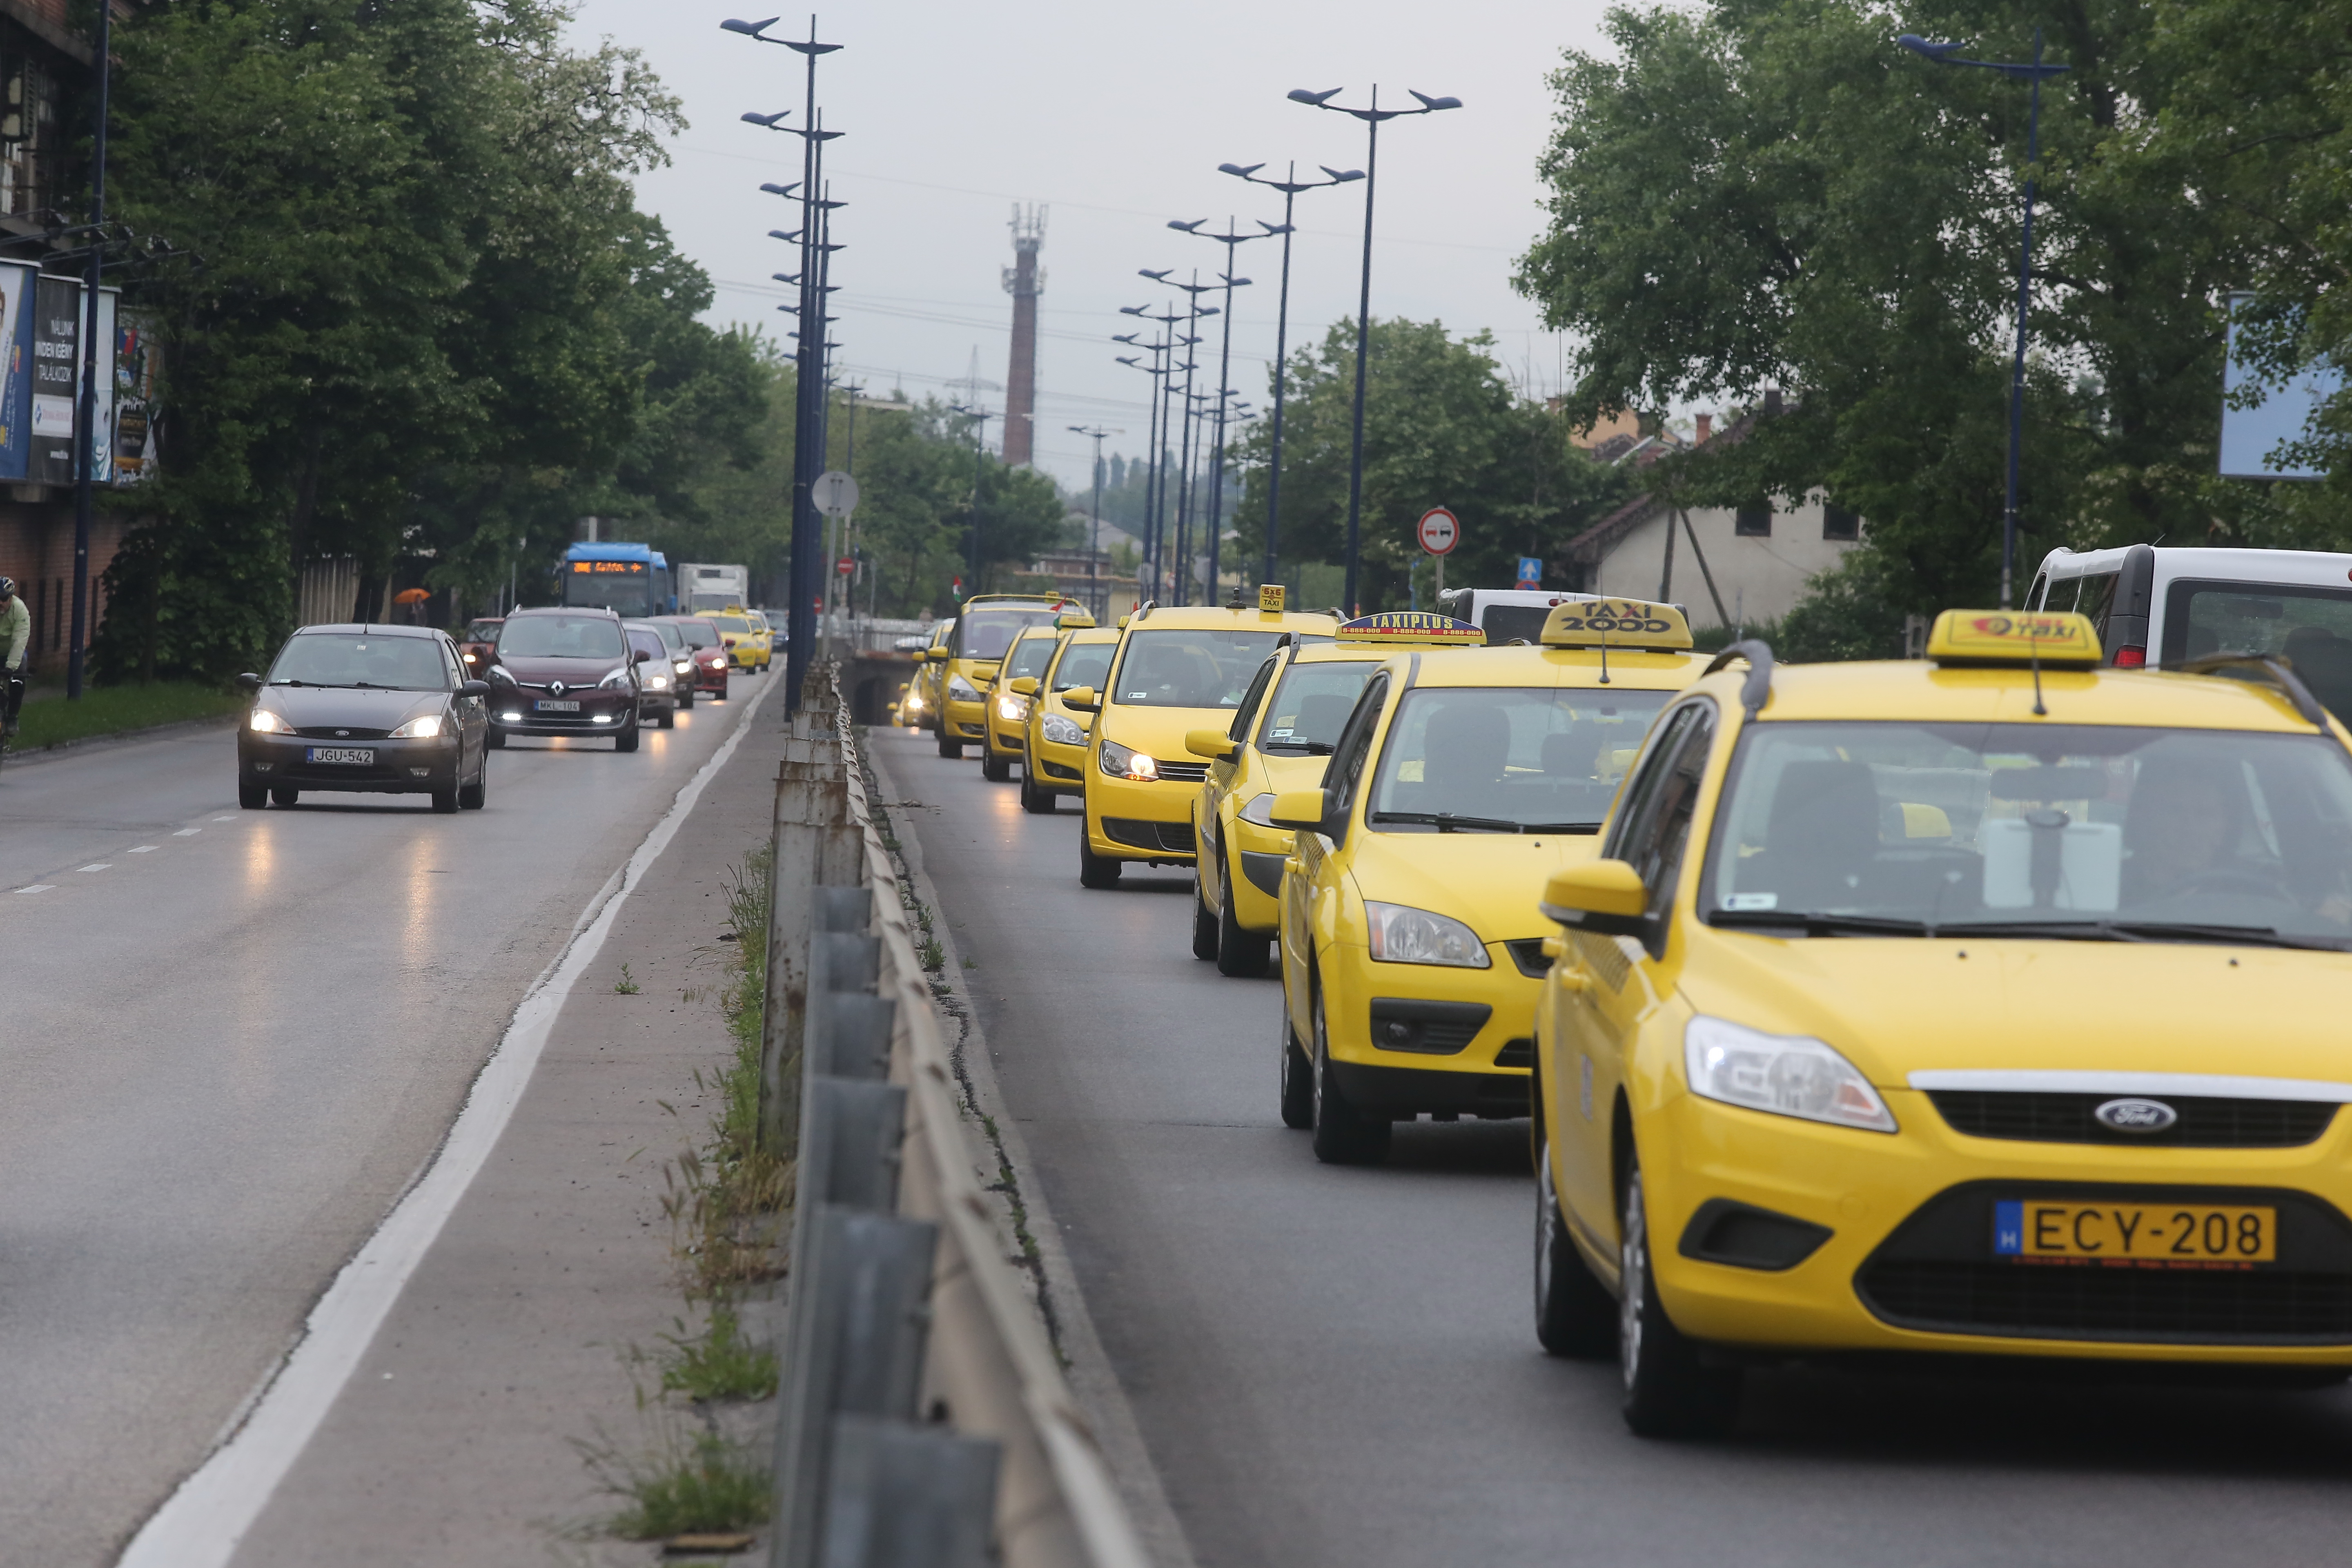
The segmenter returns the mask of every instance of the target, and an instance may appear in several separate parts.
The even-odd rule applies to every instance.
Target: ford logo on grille
[[[2178,1113],[2171,1106],[2157,1100],[2138,1098],[2125,1098],[2105,1101],[2093,1110],[2094,1119],[2111,1130],[2126,1133],[2141,1134],[2159,1132],[2174,1126],[2179,1119]]]
[[[561,697],[566,689],[565,683],[558,680],[551,682],[548,689],[552,696]]]

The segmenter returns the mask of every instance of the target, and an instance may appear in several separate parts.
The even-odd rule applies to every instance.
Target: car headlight
[[[997,710],[1000,717],[1009,721],[1019,722],[1026,720],[1029,710],[1029,698],[1014,693],[1006,693],[999,696],[997,702]]]
[[[982,693],[960,675],[950,673],[946,684],[949,696],[956,700],[976,702],[982,700]]]
[[[293,732],[294,727],[282,717],[270,710],[257,708],[251,711],[248,722],[249,729],[256,732],[286,734]]]
[[[467,651],[461,656],[465,663],[470,665],[478,662],[477,655]]]
[[[501,682],[511,684],[514,680],[511,673],[501,664],[493,664],[488,673],[488,679],[495,683]]]
[[[442,717],[436,714],[428,714],[409,721],[392,731],[390,738],[400,739],[429,739],[440,736],[443,729]]]
[[[1685,1073],[1692,1091],[1699,1096],[1753,1110],[1882,1132],[1896,1132],[1897,1124],[1876,1090],[1855,1067],[1825,1042],[1810,1037],[1773,1036],[1718,1017],[1693,1016],[1685,1029]]]
[[[1276,797],[1272,792],[1259,794],[1252,798],[1237,814],[1240,820],[1262,826],[1272,827],[1271,813]]]
[[[1366,900],[1370,957],[1380,962],[1486,968],[1492,966],[1489,954],[1475,932],[1462,921],[1430,911],[1406,906]]]
[[[690,674],[692,669],[691,660],[680,660],[674,663],[674,669],[677,674],[683,675]]]
[[[607,674],[599,683],[600,688],[605,689],[625,689],[628,684],[629,668],[626,665],[616,668]]]
[[[650,675],[644,679],[646,689],[654,690],[666,690],[669,689],[671,679],[666,675]]]
[[[1156,781],[1159,777],[1156,760],[1147,753],[1105,740],[1098,752],[1098,766],[1105,774],[1141,782]]]
[[[919,693],[910,691],[905,698],[905,705],[908,708],[918,710],[923,707],[923,701]]]
[[[1041,728],[1043,738],[1049,742],[1072,746],[1080,746],[1086,743],[1086,731],[1080,725],[1062,715],[1049,714],[1042,721]]]

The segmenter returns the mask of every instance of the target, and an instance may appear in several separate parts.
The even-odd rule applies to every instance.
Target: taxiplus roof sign
[[[1475,624],[1428,612],[1391,611],[1363,616],[1341,623],[1336,635],[1341,641],[1448,646],[1484,646],[1486,634]]]

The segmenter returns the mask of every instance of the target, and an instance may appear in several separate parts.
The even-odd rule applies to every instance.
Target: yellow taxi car
[[[1207,778],[1193,804],[1196,893],[1192,948],[1196,958],[1215,960],[1221,973],[1238,977],[1265,974],[1279,919],[1281,877],[1295,835],[1272,827],[1269,814],[1277,792],[1317,784],[1339,732],[1370,674],[1400,647],[1484,646],[1478,626],[1435,615],[1387,612],[1346,622],[1338,628],[1336,641],[1284,639],[1254,680],[1229,730],[1192,731],[1187,748],[1209,763]]]
[[[702,612],[699,616],[712,625],[733,667],[747,673],[764,671],[770,667],[772,655],[767,637],[754,626],[741,606],[730,606],[723,610]]]
[[[1011,689],[1031,698],[1025,737],[1020,801],[1025,813],[1051,814],[1058,795],[1083,794],[1091,715],[1073,711],[1064,702],[1063,694],[1074,689],[1100,689],[1118,637],[1118,629],[1091,626],[1067,633],[1037,685],[1025,691],[1017,679]]]
[[[1654,716],[1704,669],[1681,612],[1669,605],[1598,598],[1559,605],[1544,624],[1541,645],[1451,649],[1394,657],[1370,677],[1328,762],[1322,787],[1280,793],[1268,814],[1273,826],[1297,830],[1283,883],[1278,941],[1286,1017],[1280,1042],[1280,1111],[1286,1125],[1312,1128],[1315,1154],[1326,1163],[1371,1163],[1385,1157],[1394,1121],[1527,1116],[1533,1019],[1549,962],[1537,902],[1554,869],[1591,857],[1612,798]]]
[[[909,684],[904,710],[908,723],[920,730],[936,730],[940,705],[940,679],[944,667],[944,659],[934,655],[948,647],[956,622],[951,617],[940,620],[932,628],[929,641],[919,655],[915,673]]]
[[[1083,793],[1086,817],[1079,837],[1080,884],[1090,889],[1115,886],[1126,862],[1188,866],[1193,861],[1192,797],[1207,774],[1207,763],[1188,757],[1184,738],[1191,729],[1227,726],[1258,669],[1282,636],[1328,638],[1338,630],[1337,616],[1264,607],[1280,603],[1280,595],[1263,589],[1255,609],[1235,600],[1223,606],[1160,607],[1148,603],[1126,619],[1105,685],[1097,689],[1071,688],[1062,700],[1074,711],[1094,714]]]
[[[1078,606],[1057,595],[975,595],[963,601],[951,635],[943,645],[935,645],[925,656],[940,666],[937,742],[940,757],[961,758],[964,742],[986,741],[987,687],[995,679],[1002,660],[1020,633],[1033,626],[1050,626],[1059,615]]]
[[[1554,1353],[1620,1354],[1627,1422],[1644,1435],[1701,1434],[1734,1419],[1744,1363],[1778,1355],[1890,1352],[2228,1364],[2337,1382],[2352,1364],[2352,1069],[2345,1058],[2343,999],[2352,980],[2352,766],[2346,736],[2283,663],[2221,655],[2167,672],[2100,668],[2096,631],[2079,615],[1945,612],[1921,661],[1775,668],[1768,647],[1739,644],[1661,717],[1610,817],[1600,856],[1553,877],[1543,910],[1564,928],[1538,1020],[1536,1328]]]
[[[1065,612],[1050,625],[1029,627],[1020,632],[1000,664],[995,677],[986,689],[981,774],[991,782],[1009,782],[1013,765],[1023,761],[1026,747],[1027,723],[1037,680],[1051,662],[1066,632],[1095,624],[1087,615]]]

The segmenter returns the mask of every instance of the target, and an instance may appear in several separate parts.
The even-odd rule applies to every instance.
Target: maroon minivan
[[[490,746],[502,748],[510,735],[611,736],[618,752],[637,751],[642,690],[637,664],[646,656],[631,649],[619,616],[609,609],[570,606],[521,609],[509,614],[501,624],[491,671]]]

